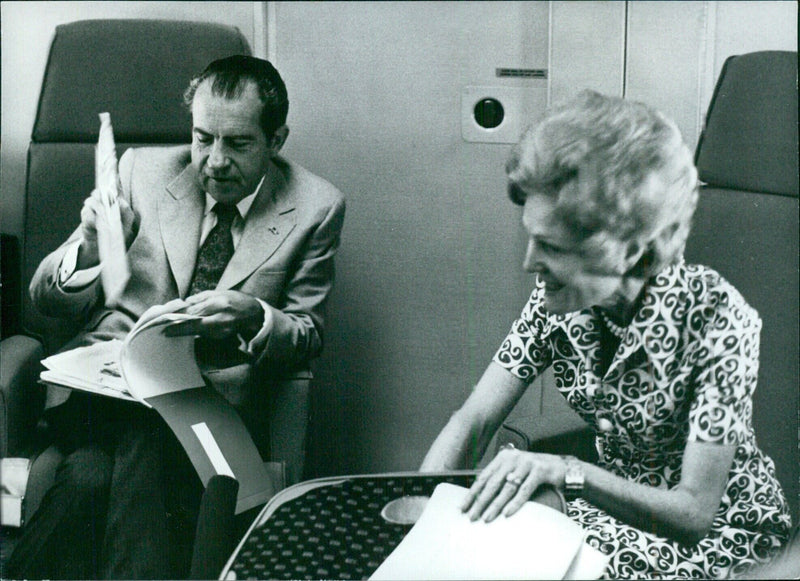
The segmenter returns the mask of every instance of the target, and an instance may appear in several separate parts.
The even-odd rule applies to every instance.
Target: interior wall
[[[713,78],[716,79],[727,57],[733,55],[756,51],[771,50],[797,51],[798,41],[798,3],[792,0],[770,1],[744,1],[729,0],[710,3],[714,8],[713,43]]]
[[[797,3],[792,1],[669,1],[639,1],[618,3],[627,7],[625,80],[625,96],[651,104],[675,120],[687,144],[693,149],[696,145],[717,78],[726,58],[732,55],[765,50],[797,51]]]
[[[671,117],[678,126],[687,145],[693,149],[697,142],[700,128],[698,124],[706,53],[704,49],[709,8],[706,2],[681,1],[671,2],[647,1],[628,2],[626,54],[625,97],[645,102]]]
[[[349,200],[342,244],[337,261],[337,277],[326,326],[326,350],[316,368],[308,464],[311,474],[416,469],[438,430],[470,390],[507,331],[531,287],[520,267],[522,240],[519,209],[506,200],[504,169],[509,144],[467,143],[461,136],[461,91],[467,85],[524,86],[546,92],[546,80],[496,78],[495,67],[548,68],[548,7],[546,2],[474,3],[314,3],[288,2],[275,5],[275,63],[286,79],[291,100],[287,155],[335,183]]]
[[[550,3],[550,18],[551,40],[550,53],[552,74],[550,78],[550,102],[559,102],[569,98],[586,87],[605,94],[621,96],[624,92],[626,3],[602,1],[556,1]]]

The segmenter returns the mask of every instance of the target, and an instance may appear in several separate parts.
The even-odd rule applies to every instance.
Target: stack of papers
[[[204,381],[194,358],[194,336],[167,337],[163,332],[166,327],[200,317],[177,313],[168,313],[133,328],[124,341],[114,340],[98,343],[57,354],[42,360],[46,370],[41,373],[40,379],[46,382],[127,400],[137,401],[150,407],[147,398],[164,394],[204,386]]]
[[[232,476],[240,482],[236,510],[237,514],[266,502],[276,490],[254,443],[236,410],[213,388],[206,385],[195,359],[193,336],[168,336],[164,332],[168,327],[201,317],[178,313],[167,313],[135,326],[123,341],[113,340],[71,350],[47,358],[42,362],[46,368],[40,375],[40,379],[47,383],[141,403],[156,410],[179,439],[204,485],[216,474]]]
[[[403,540],[373,574],[372,580],[396,580],[541,579],[595,579],[601,576],[608,562],[607,557],[584,542],[585,533],[582,527],[557,510],[535,502],[528,502],[510,518],[501,516],[491,522],[470,521],[469,516],[461,511],[460,505],[467,493],[466,488],[446,483],[438,485],[417,522]]]

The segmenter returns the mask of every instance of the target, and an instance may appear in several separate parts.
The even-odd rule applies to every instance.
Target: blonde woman
[[[504,448],[479,475],[462,506],[475,519],[490,520],[515,513],[540,485],[551,484],[567,494],[567,514],[587,529],[589,542],[611,557],[606,577],[716,578],[739,574],[776,553],[786,541],[791,527],[789,512],[771,460],[758,449],[751,423],[752,395],[757,383],[760,318],[733,287],[709,267],[685,264],[682,255],[697,200],[697,175],[690,154],[673,122],[642,104],[585,91],[573,100],[548,112],[543,120],[528,131],[513,151],[507,166],[510,198],[522,208],[522,222],[530,237],[523,267],[537,276],[532,295],[472,393],[435,440],[420,469],[427,471],[475,467],[500,424],[536,376],[552,365],[558,391],[596,432],[597,465],[566,457]]]

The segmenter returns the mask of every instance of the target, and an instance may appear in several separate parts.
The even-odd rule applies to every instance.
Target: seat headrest
[[[714,187],[793,196],[798,197],[798,113],[797,52],[765,51],[729,57],[724,64],[709,107],[704,128],[699,141],[695,158],[700,180]]]
[[[99,127],[98,113],[110,111],[117,142],[133,143],[177,143],[190,141],[191,122],[189,113],[182,104],[182,95],[190,79],[215,59],[234,54],[250,54],[249,44],[237,28],[202,22],[127,19],[123,20],[85,20],[57,26],[50,50],[32,139],[36,142],[69,142],[96,141]]]

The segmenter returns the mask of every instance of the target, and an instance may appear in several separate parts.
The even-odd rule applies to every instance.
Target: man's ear
[[[275,130],[273,134],[270,139],[270,149],[271,155],[277,155],[278,153],[285,143],[287,139],[289,134],[289,127],[285,124]]]

